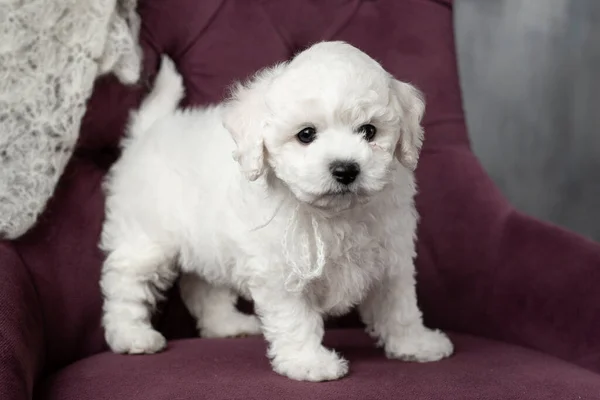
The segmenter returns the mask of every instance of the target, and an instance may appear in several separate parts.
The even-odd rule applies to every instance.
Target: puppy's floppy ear
[[[421,123],[425,108],[425,101],[422,93],[412,85],[393,79],[392,82],[392,90],[397,102],[396,104],[402,116],[402,130],[400,138],[395,150],[395,154],[399,161],[407,168],[414,171],[416,168],[423,140],[423,130]]]
[[[236,84],[233,88],[231,98],[226,102],[223,115],[223,125],[228,130],[236,144],[237,148],[233,155],[235,160],[239,163],[242,173],[252,182],[264,173],[265,165],[264,132],[268,124],[268,111],[265,100],[265,94],[271,82],[281,71],[284,65],[277,66],[260,71],[249,82]]]

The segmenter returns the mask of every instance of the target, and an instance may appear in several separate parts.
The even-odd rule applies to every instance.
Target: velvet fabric
[[[40,388],[40,398],[46,400],[85,399],[103,400],[126,399],[174,399],[181,400],[212,399],[245,400],[274,399],[304,400],[309,399],[383,400],[412,399],[416,400],[435,399],[485,400],[492,399],[518,399],[537,400],[582,398],[587,399],[599,398],[600,384],[595,373],[543,354],[507,344],[465,335],[451,335],[458,351],[454,357],[432,364],[404,363],[385,359],[382,352],[373,347],[371,339],[359,329],[328,331],[325,343],[343,353],[351,363],[351,375],[339,381],[319,383],[298,382],[287,379],[273,373],[264,354],[266,346],[262,339],[184,340],[174,342],[167,352],[151,356],[127,356],[103,353],[78,361],[46,379]]]
[[[494,187],[470,149],[463,116],[453,40],[452,1],[443,0],[142,0],[138,6],[142,19],[141,42],[144,53],[144,80],[136,87],[125,87],[109,76],[98,80],[83,123],[78,146],[43,217],[32,231],[16,242],[0,242],[0,399],[177,399],[358,398],[529,399],[600,398],[600,246],[568,231],[532,219],[515,211]],[[161,53],[169,54],[184,76],[188,106],[221,101],[230,82],[246,77],[262,67],[287,58],[318,40],[346,40],[376,58],[390,73],[423,89],[428,105],[424,121],[426,139],[417,172],[420,191],[416,203],[422,218],[418,234],[418,295],[427,325],[453,332],[457,353],[450,359],[428,365],[389,361],[358,328],[356,317],[331,322],[326,341],[352,360],[350,375],[339,382],[317,384],[299,383],[274,374],[268,366],[263,339],[208,340],[195,338],[194,325],[174,289],[155,322],[171,341],[165,353],[149,356],[121,356],[108,353],[100,324],[101,300],[98,283],[103,254],[96,248],[103,218],[102,178],[118,154],[118,146],[129,111],[138,105],[157,70]]]

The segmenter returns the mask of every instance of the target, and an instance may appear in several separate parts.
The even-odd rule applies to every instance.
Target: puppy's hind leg
[[[161,293],[170,287],[177,275],[174,253],[156,245],[121,247],[109,253],[104,264],[100,283],[104,299],[102,323],[105,329],[105,337],[109,346],[114,352],[131,354],[154,353],[163,349],[166,345],[166,340],[160,333],[153,329],[151,322],[151,314],[157,303],[162,297]]]
[[[201,336],[215,338],[232,337],[261,334],[260,322],[255,315],[247,315],[237,310],[236,305],[237,296],[229,288],[212,286],[196,274],[182,274],[180,282],[180,289],[183,302],[197,322],[197,327]]]

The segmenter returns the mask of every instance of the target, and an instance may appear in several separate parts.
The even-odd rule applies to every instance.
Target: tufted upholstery
[[[600,397],[600,293],[594,284],[600,280],[600,247],[580,237],[519,214],[501,197],[470,151],[463,118],[453,42],[451,0],[140,0],[139,9],[143,21],[141,41],[144,52],[144,81],[136,87],[123,87],[110,75],[99,80],[84,119],[77,149],[38,227],[17,242],[0,242],[0,399],[98,399],[369,398],[449,398],[463,399]],[[156,356],[130,357],[108,354],[99,322],[101,301],[98,284],[102,256],[96,248],[103,215],[102,177],[118,154],[118,145],[129,110],[138,105],[158,66],[160,53],[170,54],[184,75],[188,106],[220,101],[231,81],[244,78],[262,67],[287,58],[318,40],[344,39],[367,52],[398,78],[412,83],[424,90],[428,105],[425,119],[426,139],[417,175],[421,190],[416,202],[422,216],[418,246],[419,297],[428,325],[453,331],[458,353],[450,359],[435,364],[417,365],[388,361],[359,330],[351,328],[353,319],[331,324],[341,328],[328,334],[327,341],[353,360],[351,375],[343,381],[316,385],[293,382],[270,372],[261,339],[216,340],[190,339],[172,342],[167,352]],[[174,292],[155,322],[170,339],[194,337],[193,323]]]

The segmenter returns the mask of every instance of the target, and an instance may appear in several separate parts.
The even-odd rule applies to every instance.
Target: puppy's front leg
[[[275,371],[292,379],[310,381],[321,381],[334,380],[346,375],[349,363],[333,351],[325,348],[322,344],[324,330],[322,317],[317,310],[312,307],[307,299],[300,293],[290,293],[282,289],[267,288],[263,286],[251,291],[257,313],[261,319],[264,335],[269,343],[268,355]]]
[[[422,316],[417,304],[413,261],[407,257],[396,267],[392,267],[384,278],[372,288],[369,294],[359,309],[362,318],[365,323],[370,334],[379,340],[379,344],[383,346],[388,357],[408,361],[427,362],[439,360],[453,353],[453,345],[444,333],[426,328],[422,321]]]

